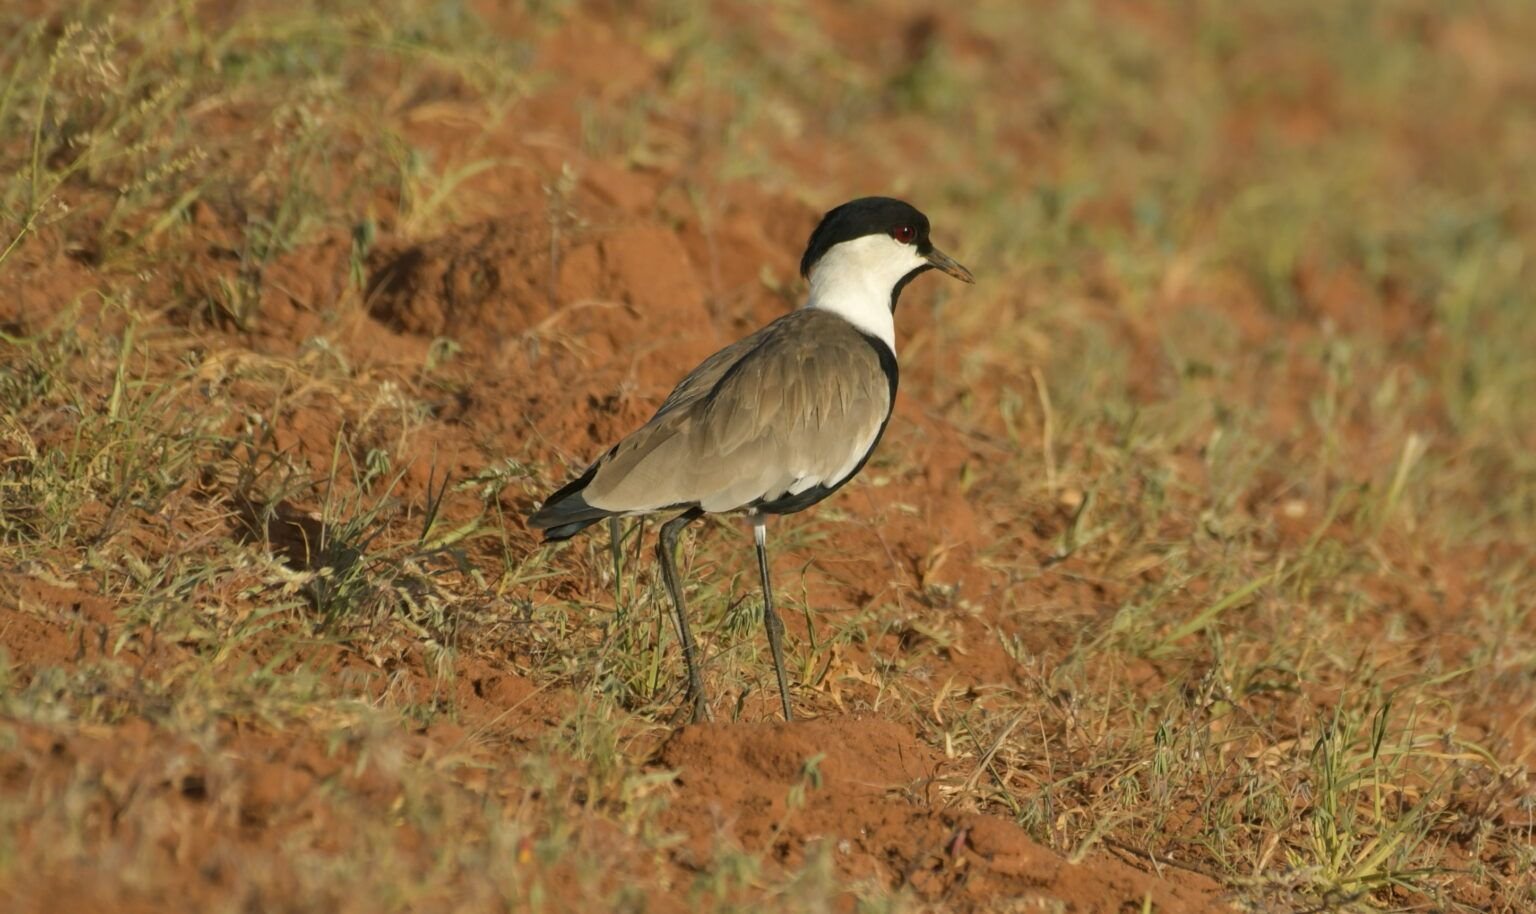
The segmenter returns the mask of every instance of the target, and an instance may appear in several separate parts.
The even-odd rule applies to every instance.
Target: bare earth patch
[[[850,7],[311,4],[124,5],[109,22],[87,6],[28,4],[1,16],[0,219],[0,900],[7,911],[917,911],[1528,910],[1535,902],[1531,768],[1536,747],[1536,377],[1530,370],[1536,155],[1536,17],[1517,3],[1478,9],[1145,9],[1111,2],[933,12],[896,0]],[[902,389],[885,443],[854,485],[771,529],[797,705],[807,720],[779,723],[746,532],[730,518],[699,524],[684,552],[717,724],[673,728],[681,668],[652,559],[653,524],[627,523],[616,570],[605,531],[547,548],[521,522],[540,496],[643,420],[697,360],[800,302],[800,247],[822,209],[865,192],[914,200],[980,280],[972,291],[914,283],[897,314]]]

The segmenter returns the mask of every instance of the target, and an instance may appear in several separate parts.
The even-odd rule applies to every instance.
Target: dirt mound
[[[108,632],[114,616],[112,601],[95,594],[47,582],[36,576],[8,574],[0,577],[0,600],[14,608],[0,627],[0,654],[15,662],[24,680],[34,669],[50,664],[98,659],[108,654]]]
[[[621,4],[453,5],[442,15],[397,17],[345,0],[163,15],[133,0],[112,7],[125,32],[57,21],[12,48],[17,129],[0,143],[16,193],[0,193],[0,780],[0,910],[856,910],[1181,912],[1224,908],[1221,885],[1256,910],[1361,906],[1516,910],[1529,897],[1532,634],[1526,384],[1514,305],[1528,283],[1531,200],[1510,191],[1516,60],[1521,43],[1477,15],[1295,20],[1210,9],[1153,15],[1121,3],[943,17],[891,0],[853,10],[816,0],[792,16],[738,4],[702,16]],[[648,417],[694,364],[804,301],[800,251],[825,208],[864,193],[895,193],[928,210],[940,245],[977,270],[974,288],[927,276],[905,291],[897,318],[902,383],[883,445],[849,488],[814,511],[775,519],[769,536],[800,723],[779,724],[749,541],[728,519],[693,526],[680,550],[717,725],[671,729],[681,663],[651,551],[655,523],[632,523],[617,573],[605,530],[547,549],[521,520],[543,496]],[[1325,20],[1363,49],[1342,67]]]
[[[683,772],[678,781],[686,787],[691,779],[689,772],[708,772],[707,779],[713,784],[767,782],[791,783],[813,768],[826,783],[879,792],[891,786],[933,777],[941,762],[940,756],[899,725],[885,720],[830,719],[805,722],[793,726],[771,723],[734,725],[729,727],[698,726],[681,729],[661,748],[660,761]],[[814,757],[818,760],[811,766],[806,761]]]
[[[429,336],[447,336],[472,343],[501,338],[524,331],[553,310],[554,288],[549,251],[550,233],[547,226],[510,222],[489,222],[443,236],[424,244],[382,249],[370,259],[371,276],[367,294],[371,315],[400,331]]]
[[[631,225],[603,232],[585,230],[562,234],[558,226],[531,217],[493,221],[450,233],[423,244],[383,249],[372,257],[368,297],[370,315],[398,331],[430,337],[449,337],[469,349],[492,351],[508,340],[552,326],[552,319],[563,309],[596,305],[621,306],[637,315],[677,322],[681,327],[706,318],[703,289],[696,268],[675,234],[656,225]]]
[[[657,762],[677,772],[678,793],[663,816],[664,825],[690,835],[678,854],[684,866],[707,867],[718,854],[738,847],[798,868],[823,853],[846,878],[875,880],[893,889],[907,887],[925,901],[947,903],[952,910],[994,911],[1002,897],[1016,910],[1060,908],[1076,912],[1139,911],[1148,898],[1159,912],[1189,912],[1219,909],[1216,883],[1197,874],[1169,872],[1160,880],[1102,854],[1075,865],[1031,840],[1020,827],[1002,819],[945,807],[945,776],[954,766],[900,725],[884,720],[843,718],[805,722],[692,726],[678,731],[661,747]]]

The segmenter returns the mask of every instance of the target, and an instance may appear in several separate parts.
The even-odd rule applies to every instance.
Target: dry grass
[[[1536,903],[1530,762],[1536,747],[1536,360],[1536,218],[1536,14],[1516,1],[1451,12],[1434,3],[1193,6],[1136,16],[1107,4],[979,5],[877,37],[819,5],[711,12],[664,2],[610,15],[614,38],[659,71],[608,92],[579,58],[538,53],[596,15],[555,3],[522,10],[514,40],[458,4],[346,3],[232,11],[74,8],[39,20],[1,13],[0,166],[0,293],[16,301],[0,326],[0,590],[10,604],[0,658],[0,889],[25,909],[52,887],[84,880],[77,902],[300,910],[638,910],[684,899],[696,910],[944,909],[902,885],[846,878],[829,850],[789,863],[758,847],[726,847],[707,866],[680,866],[679,834],[659,824],[675,788],[651,760],[677,696],[678,660],[644,545],[628,540],[625,575],[614,575],[601,533],[563,550],[536,549],[513,515],[567,471],[531,433],[479,441],[470,457],[433,450],[447,402],[489,395],[497,361],[441,339],[394,360],[360,337],[378,246],[432,240],[525,192],[544,195],[552,239],[596,230],[571,200],[596,165],[637,171],[656,192],[650,221],[721,244],[744,189],[789,211],[876,189],[912,197],[984,282],[972,293],[916,288],[902,308],[905,410],[859,488],[773,532],[790,639],[792,674],[812,708],[896,719],[947,756],[938,801],[1006,817],[1070,860],[1112,850],[1155,870],[1206,873],[1255,910],[1518,910]],[[688,546],[690,593],[722,718],[764,718],[772,689],[745,540],[723,521]],[[911,555],[899,538],[944,499],[972,506],[975,541],[939,523]],[[589,358],[578,335],[552,323],[517,341]],[[574,104],[573,135],[525,119],[550,97]],[[763,265],[762,284],[792,300],[794,286]],[[813,763],[787,804],[817,790]],[[937,482],[925,465],[938,454],[955,472]],[[532,688],[485,692],[503,674]],[[850,542],[873,557],[824,558]]]

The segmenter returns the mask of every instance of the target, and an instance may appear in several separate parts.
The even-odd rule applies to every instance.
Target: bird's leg
[[[773,605],[772,593],[766,547],[766,519],[761,513],[751,515],[756,550],[762,583],[764,621],[774,665],[784,718],[786,722],[793,720],[782,651],[783,624]]]
[[[608,518],[608,525],[610,536],[610,553],[613,566],[615,607],[622,615],[624,608],[622,594],[622,570],[623,566],[622,543],[622,521],[620,515],[613,515]]]
[[[684,594],[675,565],[676,541],[683,528],[705,512],[695,506],[662,525],[658,539],[657,551],[664,582],[672,601],[675,614],[674,619],[682,648],[688,681],[688,695],[693,705],[693,720],[697,722],[710,719],[701,678],[695,655],[695,645],[688,627]]]

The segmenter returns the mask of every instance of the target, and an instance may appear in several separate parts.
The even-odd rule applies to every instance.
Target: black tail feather
[[[576,522],[557,527],[550,528],[543,530],[545,543],[570,539],[590,526],[598,522],[598,520],[588,520]]]
[[[609,517],[613,513],[590,505],[584,500],[582,492],[595,476],[597,468],[595,463],[583,475],[567,484],[552,494],[536,512],[529,516],[528,525],[544,532],[545,542],[569,539],[587,527]]]

